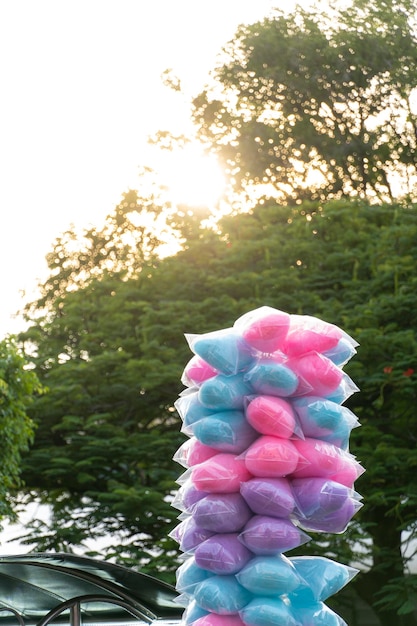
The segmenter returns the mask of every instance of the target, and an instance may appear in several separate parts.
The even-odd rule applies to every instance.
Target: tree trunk
[[[398,528],[398,521],[395,517],[388,515],[386,510],[382,508],[375,509],[367,514],[366,522],[371,522],[369,530],[373,543],[372,551],[373,559],[373,565],[370,571],[362,574],[360,583],[356,588],[361,598],[371,605],[378,617],[382,626],[417,626],[417,620],[415,612],[404,615],[398,615],[397,611],[402,602],[404,602],[404,597],[399,594],[397,606],[384,609],[375,603],[384,599],[383,588],[394,579],[399,579],[404,576],[404,566],[401,549],[401,532]]]

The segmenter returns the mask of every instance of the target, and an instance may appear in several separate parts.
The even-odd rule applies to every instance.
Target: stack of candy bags
[[[365,471],[349,450],[350,432],[360,422],[343,402],[358,389],[342,368],[356,352],[357,343],[338,327],[311,316],[293,315],[265,306],[239,317],[232,327],[200,335],[185,335],[193,355],[186,366],[181,380],[186,388],[174,404],[182,420],[182,431],[188,438],[173,458],[186,469],[178,479],[179,489],[172,505],[180,511],[179,523],[170,535],[178,542],[184,558],[177,572],[178,601],[184,606],[183,626],[342,626],[345,621],[326,605],[325,601],[349,582],[358,570],[325,557],[311,556],[284,556],[287,552],[309,541],[309,532],[342,533],[361,505],[361,497],[354,489],[354,481]]]

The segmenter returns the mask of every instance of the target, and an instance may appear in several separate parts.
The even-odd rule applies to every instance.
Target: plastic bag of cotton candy
[[[182,421],[182,431],[188,438],[173,458],[186,469],[178,480],[179,488],[173,504],[180,512],[179,523],[172,533],[184,555],[184,561],[177,571],[177,588],[185,608],[183,623],[199,626],[273,626],[277,624],[310,626],[314,624],[341,625],[344,621],[323,603],[350,581],[356,570],[322,557],[288,557],[283,554],[309,541],[308,532],[342,533],[361,504],[361,496],[354,490],[354,483],[364,470],[349,450],[350,433],[360,422],[342,403],[358,389],[342,368],[356,352],[357,343],[338,327],[313,317],[293,315],[268,307],[261,307],[239,318],[233,327],[200,335],[185,335],[193,354],[181,378],[186,388],[175,404]]]

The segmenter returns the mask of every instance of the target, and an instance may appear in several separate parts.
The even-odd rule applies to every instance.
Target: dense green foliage
[[[23,338],[35,351],[36,372],[51,391],[36,402],[30,413],[38,426],[35,444],[25,459],[25,479],[31,494],[54,506],[50,528],[36,527],[39,548],[67,548],[107,532],[119,532],[123,539],[106,553],[144,564],[158,547],[160,557],[152,560],[150,569],[175,569],[175,546],[167,536],[177,514],[166,500],[182,470],[170,460],[183,438],[173,404],[182,387],[179,376],[191,355],[182,333],[198,333],[229,326],[241,313],[266,304],[294,313],[312,314],[341,326],[362,344],[347,370],[362,391],[348,401],[364,425],[352,433],[352,451],[368,469],[356,486],[367,502],[346,534],[329,539],[320,535],[318,548],[343,561],[360,559],[373,565],[370,574],[364,573],[357,587],[363,598],[374,604],[379,599],[389,600],[389,609],[406,611],[411,597],[403,587],[392,603],[385,587],[404,579],[408,564],[401,554],[401,531],[415,531],[417,499],[416,403],[417,317],[417,218],[416,207],[378,206],[341,202],[326,205],[304,204],[300,207],[261,206],[248,214],[223,219],[219,234],[197,228],[191,216],[188,220],[188,238],[183,252],[143,267],[137,275],[125,280],[117,274],[92,277],[83,289],[66,292],[50,303],[46,317],[35,320]]]
[[[32,440],[34,432],[34,424],[27,414],[27,407],[33,399],[33,395],[41,390],[39,383],[35,374],[25,368],[25,361],[12,339],[8,338],[0,341],[0,438],[2,451],[0,473],[0,521],[5,518],[15,520],[16,513],[10,493],[20,487],[21,455],[23,451],[28,449],[29,444]]]
[[[415,3],[408,0],[384,0],[372,1],[355,0],[349,4],[335,3],[325,11],[322,6],[305,9],[298,6],[289,15],[283,10],[259,23],[242,26],[228,46],[219,66],[213,73],[212,82],[194,101],[194,117],[201,139],[220,156],[229,173],[233,189],[244,189],[249,195],[270,194],[289,204],[306,198],[325,200],[345,196],[387,201],[405,194],[416,199],[416,143],[417,113],[415,101],[417,46]]]

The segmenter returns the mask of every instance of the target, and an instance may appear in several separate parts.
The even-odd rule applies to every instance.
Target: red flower
[[[383,371],[385,374],[389,374],[392,373],[393,369],[393,367],[391,366],[387,366],[385,367],[384,367]]]
[[[403,375],[407,377],[413,376],[411,375],[414,373],[414,369],[410,368],[407,369],[407,370],[403,372]]]

